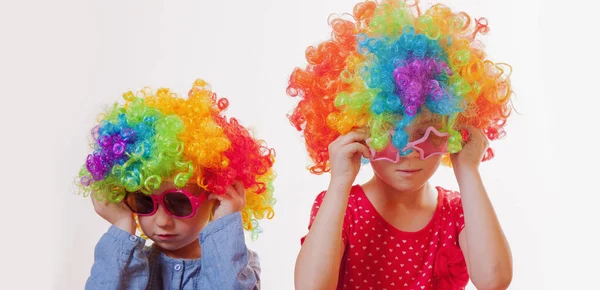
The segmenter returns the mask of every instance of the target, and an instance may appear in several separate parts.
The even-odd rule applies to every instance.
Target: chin
[[[180,244],[182,243],[177,242],[173,243],[174,242],[168,243],[153,240],[154,244],[161,248],[162,249],[170,251],[176,250],[181,248],[184,246]]]
[[[178,245],[174,243],[167,243],[159,241],[158,241],[151,239],[154,244],[158,246],[162,249],[169,250],[176,250],[180,248],[181,247],[177,247]]]

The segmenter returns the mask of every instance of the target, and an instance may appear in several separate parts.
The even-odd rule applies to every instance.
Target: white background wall
[[[256,129],[258,136],[277,149],[276,214],[274,220],[261,222],[265,231],[257,241],[247,244],[261,256],[263,289],[293,289],[293,268],[301,236],[305,234],[311,204],[316,194],[327,187],[328,175],[312,176],[304,169],[309,162],[299,135],[285,118],[295,102],[284,94],[288,78],[294,66],[305,66],[304,49],[328,37],[330,31],[326,21],[330,13],[350,12],[356,1],[288,0],[240,1],[59,1],[1,1],[0,9],[0,107],[2,182],[0,241],[3,289],[82,289],[93,261],[93,247],[109,225],[94,213],[90,201],[74,194],[73,180],[88,153],[88,133],[98,113],[108,104],[120,100],[121,93],[148,85],[169,87],[181,93],[187,92],[195,78],[206,78],[220,96],[229,98],[231,105],[228,113]],[[518,111],[508,122],[508,137],[493,144],[498,157],[482,166],[483,177],[513,251],[514,279],[510,289],[592,289],[599,271],[598,222],[598,158],[597,111],[599,94],[597,87],[597,50],[593,43],[597,28],[592,1],[534,1],[446,0],[445,4],[476,17],[486,16],[492,30],[485,39],[492,60],[510,63],[513,67],[514,103]],[[456,189],[457,185],[451,170],[442,167],[433,179],[433,183]],[[367,165],[356,180],[364,183],[372,173]],[[432,1],[426,1],[421,8],[427,8]]]

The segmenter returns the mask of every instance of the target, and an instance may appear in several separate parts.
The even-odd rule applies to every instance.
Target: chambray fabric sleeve
[[[257,254],[248,250],[246,246],[242,224],[241,214],[237,212],[221,218],[208,224],[201,233],[199,238],[202,252],[202,269],[200,273],[200,289],[210,289],[227,290],[231,289],[250,290],[260,289],[260,265]]]
[[[148,283],[149,273],[149,265],[146,253],[144,251],[145,240],[120,229],[112,225],[107,232],[101,238],[96,246],[94,254],[94,263],[91,270],[91,274],[86,283],[85,289],[90,290],[94,289],[111,290],[145,289]]]

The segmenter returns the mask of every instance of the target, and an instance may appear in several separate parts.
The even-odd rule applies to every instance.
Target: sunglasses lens
[[[151,197],[141,192],[134,192],[132,193],[128,193],[125,201],[127,205],[134,213],[141,214],[148,214],[152,213],[154,209],[154,205],[153,201]]]
[[[193,212],[193,207],[189,198],[185,194],[178,192],[173,192],[164,195],[164,203],[165,207],[169,212],[175,216],[180,217],[185,217],[190,216]]]
[[[434,129],[428,128],[429,134],[424,133],[419,136],[421,136],[417,141],[413,141],[412,148],[417,148],[421,156],[421,159],[425,159],[435,155],[447,153],[448,135],[444,133],[440,133]]]

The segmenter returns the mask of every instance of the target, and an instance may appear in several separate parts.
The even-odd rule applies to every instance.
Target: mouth
[[[402,175],[406,175],[408,176],[416,174],[422,170],[420,169],[399,169],[395,171],[402,174]]]
[[[173,239],[178,235],[172,234],[159,234],[155,235],[157,236],[159,240],[164,241],[168,241]]]

